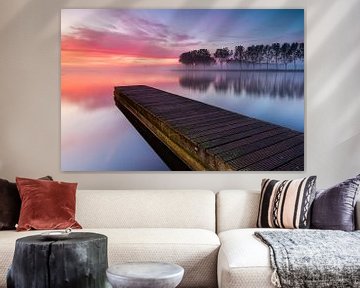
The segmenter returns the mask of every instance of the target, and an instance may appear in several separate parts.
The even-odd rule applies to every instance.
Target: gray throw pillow
[[[360,174],[354,178],[348,179],[334,186],[327,189],[317,191],[312,207],[311,222],[311,228],[318,229],[353,231],[355,228],[355,206],[360,184]]]

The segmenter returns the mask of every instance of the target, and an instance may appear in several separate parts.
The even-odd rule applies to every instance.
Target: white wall
[[[0,177],[12,180],[17,176],[35,177],[48,174],[65,181],[78,181],[80,188],[88,189],[137,188],[207,188],[215,190],[227,188],[245,188],[258,189],[262,177],[287,178],[314,174],[318,175],[318,186],[324,187],[344,178],[354,176],[360,172],[360,0],[354,0],[206,0],[138,1],[82,0],[18,0],[14,1],[1,1],[0,8]],[[61,173],[60,167],[60,8],[98,8],[100,7],[155,8],[280,8],[284,7],[305,8],[306,27],[305,31],[306,59],[306,101],[305,115],[306,171],[301,173],[206,172],[128,173]]]

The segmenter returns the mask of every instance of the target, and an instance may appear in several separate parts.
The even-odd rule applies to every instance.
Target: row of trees
[[[295,70],[296,68],[297,61],[304,62],[304,43],[293,42],[295,43],[274,43],[271,45],[253,45],[246,48],[241,45],[235,47],[234,51],[229,49],[228,47],[216,49],[215,53],[212,56],[208,49],[200,49],[182,53],[179,58],[179,62],[188,66],[195,66],[199,65],[208,66],[218,63],[222,66],[225,64],[239,64],[241,70],[245,64],[247,68],[255,68],[256,64],[266,64],[266,69],[269,69],[269,64],[275,64],[277,69],[279,69],[279,64],[284,64],[286,71],[288,68],[288,64],[293,62]]]

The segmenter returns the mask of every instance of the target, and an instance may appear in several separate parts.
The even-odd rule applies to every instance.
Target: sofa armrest
[[[356,203],[355,212],[355,222],[356,222],[355,224],[356,230],[360,230],[360,199],[358,199]]]

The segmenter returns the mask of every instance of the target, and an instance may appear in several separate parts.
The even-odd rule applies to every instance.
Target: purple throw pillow
[[[19,217],[21,201],[17,187],[15,183],[12,183],[4,179],[0,179],[0,230],[14,230]]]
[[[318,229],[353,231],[355,228],[355,206],[360,184],[360,174],[354,178],[348,179],[334,186],[327,189],[317,191],[312,207],[311,224],[311,228]]]

